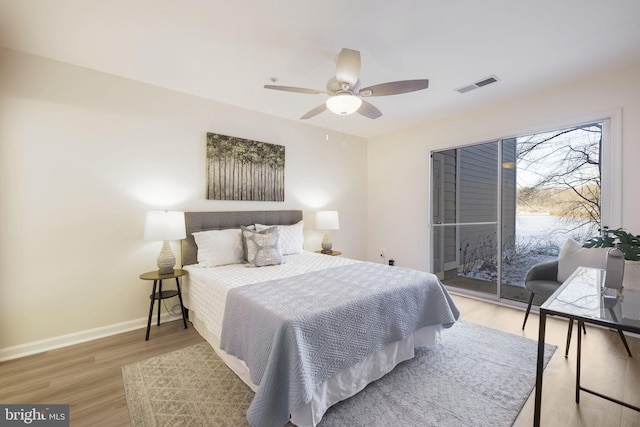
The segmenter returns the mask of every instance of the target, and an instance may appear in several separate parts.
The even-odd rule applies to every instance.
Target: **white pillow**
[[[560,283],[566,281],[573,272],[580,266],[598,268],[604,269],[606,265],[606,259],[607,253],[610,248],[585,248],[579,243],[572,239],[567,239],[560,250],[558,258],[558,272],[557,279]]]
[[[198,264],[204,267],[213,267],[222,265],[244,263],[244,252],[243,247],[242,234],[240,229],[227,229],[225,230],[212,230],[192,233],[198,248],[197,255]]]
[[[279,236],[279,242],[282,255],[288,255],[301,253],[303,251],[304,237],[303,231],[304,227],[304,221],[302,220],[295,224],[287,226],[283,225],[276,225]],[[273,226],[269,226],[260,224],[255,224],[256,230],[260,231]]]
[[[254,267],[259,267],[271,265],[277,265],[282,263],[282,255],[279,246],[279,236],[276,227],[272,227],[261,231],[252,231],[245,228],[242,232],[247,248],[247,261]]]

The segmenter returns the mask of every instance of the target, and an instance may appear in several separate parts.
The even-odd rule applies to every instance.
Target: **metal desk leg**
[[[629,356],[630,357],[632,357],[632,355],[629,347],[625,337],[622,331],[623,330],[618,329],[617,331],[622,341]],[[609,308],[609,311],[612,318],[617,324],[618,320],[616,315],[612,308]]]
[[[145,340],[149,340],[150,328],[151,324],[154,305],[155,299],[157,280],[154,280],[153,285],[152,293],[150,297],[151,300],[150,305],[146,335]]]
[[[580,398],[579,394],[580,392],[580,384],[581,362],[581,346],[582,340],[581,333],[578,333],[577,344],[577,354],[576,377],[576,403],[579,404]],[[584,322],[578,319],[578,330],[580,331],[584,326]]]
[[[538,353],[537,358],[536,387],[534,417],[534,427],[539,427],[540,425],[541,412],[542,394],[542,387],[543,377],[544,361],[545,339],[546,317],[546,313],[540,309],[539,324]]]
[[[565,358],[569,357],[568,356],[571,340],[573,325],[574,322],[573,319],[569,319],[569,323],[567,335],[566,346],[565,354]],[[580,329],[578,327],[578,334],[580,333]]]
[[[183,320],[184,328],[187,329],[186,312],[184,307],[182,298],[181,294],[181,290],[179,280],[176,276],[176,282],[180,304]]]

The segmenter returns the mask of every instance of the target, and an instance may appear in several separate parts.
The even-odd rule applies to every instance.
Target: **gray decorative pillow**
[[[247,226],[241,226],[241,236],[243,255],[243,261],[246,262],[248,261],[247,256],[247,249],[246,240],[242,232],[246,230],[251,231],[255,231],[256,229],[255,225],[251,225]]]
[[[282,255],[278,244],[279,238],[276,226],[268,229],[257,232],[244,228],[242,232],[247,248],[247,259],[251,266],[258,267],[272,265],[277,265],[282,263]]]

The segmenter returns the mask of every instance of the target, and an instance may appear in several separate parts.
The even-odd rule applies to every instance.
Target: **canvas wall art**
[[[280,201],[284,201],[285,146],[213,133],[207,133],[207,199],[214,200]]]

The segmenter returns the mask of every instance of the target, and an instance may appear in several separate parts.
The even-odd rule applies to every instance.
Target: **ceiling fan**
[[[264,88],[290,92],[309,94],[326,94],[330,95],[326,102],[316,107],[303,115],[300,119],[309,119],[323,112],[328,109],[336,114],[345,115],[356,112],[370,119],[375,119],[382,116],[382,112],[372,104],[362,99],[364,97],[393,95],[426,89],[429,83],[428,79],[409,80],[389,82],[361,88],[359,77],[361,66],[360,51],[343,48],[338,57],[336,65],[336,75],[328,80],[325,91],[287,86],[271,85],[264,85]]]

